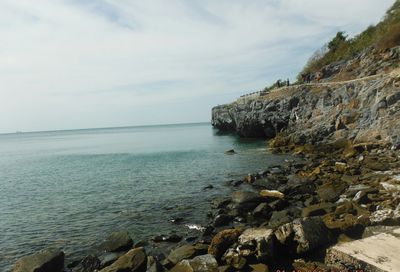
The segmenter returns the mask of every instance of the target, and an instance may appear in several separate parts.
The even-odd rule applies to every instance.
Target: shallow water
[[[81,130],[0,135],[0,271],[8,271],[17,258],[49,246],[62,247],[68,256],[84,255],[85,250],[98,243],[113,231],[127,229],[135,241],[146,239],[160,233],[165,234],[184,227],[185,223],[205,224],[208,204],[207,200],[218,194],[229,193],[230,188],[225,185],[228,180],[242,178],[244,174],[263,170],[269,165],[281,163],[285,157],[266,153],[264,141],[241,139],[233,135],[220,135],[208,123],[194,124]],[[168,220],[175,217],[184,217],[183,226],[172,225]],[[237,155],[225,155],[224,151],[232,148],[237,151]],[[210,183],[215,189],[205,191],[201,189]]]

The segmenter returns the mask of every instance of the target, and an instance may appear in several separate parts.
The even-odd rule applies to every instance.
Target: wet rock
[[[214,188],[214,186],[210,184],[211,185],[208,185],[204,187],[203,186],[203,191],[209,190]]]
[[[189,245],[184,245],[182,246],[177,248],[171,251],[167,258],[172,264],[176,264],[182,260],[185,259],[189,259],[195,256],[198,252],[198,251],[195,246]]]
[[[228,229],[222,231],[218,233],[214,236],[208,249],[208,253],[213,255],[218,260],[219,260],[228,248],[235,243],[236,243],[238,238],[241,233],[242,232],[236,229]]]
[[[318,195],[321,200],[329,202],[335,202],[348,186],[344,183],[338,182],[328,182],[318,187],[316,191]]]
[[[101,262],[99,258],[95,256],[91,255],[90,255],[86,257],[78,264],[78,266],[73,268],[72,271],[73,272],[92,272],[92,271],[100,269],[101,265]]]
[[[229,225],[233,218],[231,215],[223,214],[219,214],[214,218],[214,222],[213,223],[214,227],[217,227]]]
[[[182,217],[178,217],[170,219],[170,222],[174,224],[181,224],[179,223],[183,222],[184,218]]]
[[[217,209],[223,208],[227,206],[231,201],[231,198],[229,197],[218,197],[211,200],[211,207]]]
[[[123,255],[124,255],[125,252],[106,252],[98,256],[98,258],[100,261],[100,267],[105,267],[110,265],[116,261],[117,259]]]
[[[34,272],[38,271],[43,272],[62,272],[64,267],[64,253],[57,249],[46,249],[32,255],[26,256],[21,258],[16,262],[14,267],[12,271],[15,272]]]
[[[171,270],[169,271],[174,272],[218,272],[218,264],[216,260],[213,255],[208,254],[204,255],[198,256],[190,260],[184,260],[180,262]]]
[[[130,234],[126,231],[118,231],[120,232],[115,232],[110,235],[99,247],[99,250],[109,252],[115,252],[122,251],[130,249],[133,245],[133,241],[129,235]]]
[[[284,194],[276,190],[261,190],[260,193],[261,196],[267,198],[274,198],[283,199],[285,197]]]
[[[176,235],[177,234],[174,234],[170,235],[161,235],[155,236],[152,240],[157,243],[162,242],[167,242],[176,243],[182,240],[182,236]]]
[[[147,268],[147,258],[145,250],[142,248],[134,248],[136,249],[132,249],[125,254],[118,258],[114,263],[107,267],[99,271],[101,272],[124,272],[128,271],[133,272],[145,272]]]
[[[259,228],[253,228],[247,229],[239,236],[238,240],[240,245],[246,246],[254,249],[255,252],[258,259],[263,259],[263,260],[267,257],[272,257],[273,253],[273,241],[274,233],[272,229],[263,227]]]
[[[280,227],[275,231],[275,235],[277,239],[280,243],[289,247],[294,247],[294,249],[297,254],[301,254],[317,248],[321,246],[326,245],[329,241],[329,233],[324,223],[320,217],[310,217],[308,218],[296,219],[290,223],[284,225]]]
[[[147,268],[146,272],[163,272],[164,270],[164,269],[161,264],[158,260],[158,259],[152,256],[148,256],[147,261]]]
[[[224,153],[228,155],[232,155],[236,154],[236,153],[234,149],[231,149],[224,152]]]

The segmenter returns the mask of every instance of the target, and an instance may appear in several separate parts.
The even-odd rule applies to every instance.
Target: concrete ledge
[[[337,245],[328,249],[325,262],[328,264],[344,270],[353,270],[360,269],[358,270],[373,272],[400,271],[400,228],[399,228],[389,234],[387,233],[383,233],[363,239]]]

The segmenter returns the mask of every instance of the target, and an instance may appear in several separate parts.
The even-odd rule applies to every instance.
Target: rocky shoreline
[[[213,199],[210,204],[209,225],[199,228],[198,235],[186,237],[175,234],[155,236],[152,241],[133,241],[126,231],[114,233],[88,256],[79,261],[64,260],[64,254],[61,250],[49,249],[20,259],[16,264],[13,271],[71,271],[75,272],[94,271],[275,271],[339,271],[364,268],[335,261],[329,253],[332,246],[367,237],[383,231],[387,232],[396,228],[400,223],[400,153],[394,149],[371,144],[352,145],[347,142],[339,141],[332,144],[293,146],[289,150],[295,154],[295,159],[287,160],[284,164],[271,167],[262,172],[245,176],[242,180],[234,180],[229,184],[236,189],[232,195]],[[275,152],[289,151],[288,147],[282,148],[273,140],[270,145]]]

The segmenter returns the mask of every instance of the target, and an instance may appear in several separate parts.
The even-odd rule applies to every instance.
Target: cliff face
[[[347,81],[335,82],[313,83],[287,87],[276,89],[268,93],[241,98],[230,104],[218,106],[212,109],[212,123],[214,127],[226,131],[235,131],[243,137],[256,137],[273,138],[279,133],[285,136],[291,143],[296,144],[316,143],[325,141],[341,139],[349,139],[356,143],[369,142],[396,145],[400,145],[400,70],[395,69],[390,72]]]

